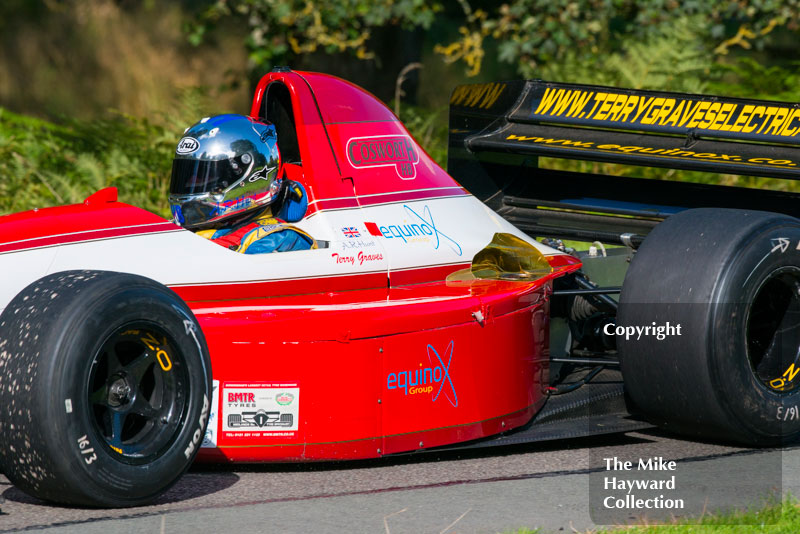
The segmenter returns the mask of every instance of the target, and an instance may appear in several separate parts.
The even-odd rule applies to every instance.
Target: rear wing
[[[800,216],[800,194],[680,182],[681,172],[663,173],[679,181],[652,180],[560,172],[538,168],[539,156],[794,180],[800,179],[800,104],[665,92],[639,91],[586,85],[550,83],[534,80],[457,86],[451,95],[448,170],[462,185],[514,223],[537,235],[566,236],[547,225],[567,226],[568,237],[618,242],[621,228],[644,234],[667,215],[692,207],[729,207],[769,210]],[[567,214],[554,218],[554,209]]]

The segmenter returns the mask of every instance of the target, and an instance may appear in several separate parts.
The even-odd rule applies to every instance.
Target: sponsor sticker
[[[349,254],[353,254],[353,252],[347,252],[353,249],[363,249],[368,248],[377,247],[377,243],[371,239],[362,239],[350,239],[339,242],[340,247],[342,251]]]
[[[412,139],[405,135],[382,135],[384,136],[361,137],[348,139],[346,150],[349,163],[356,168],[365,168],[389,166],[394,166],[399,178],[406,180],[414,179],[416,175],[416,165],[419,161],[419,154]]]
[[[208,424],[204,438],[201,445],[201,448],[211,448],[216,447],[217,443],[218,425],[219,392],[219,380],[212,380],[212,400]]]
[[[341,230],[345,237],[350,239],[362,237],[357,227],[351,226],[348,227],[343,227]]]
[[[758,103],[722,102],[695,95],[669,97],[657,94],[632,94],[628,92],[587,90],[563,87],[548,87],[532,102],[536,109],[531,109],[530,118],[535,119],[558,117],[573,122],[621,126],[657,127],[676,132],[682,132],[686,129],[732,132],[740,132],[755,137],[794,137],[800,134],[800,110],[786,105],[765,106]]]
[[[357,226],[345,226],[339,228],[344,239],[338,242],[338,247],[342,253],[333,255],[332,257],[336,263],[344,263],[348,262],[354,265],[358,260],[363,264],[364,261],[374,261],[382,258],[376,258],[374,254],[361,253],[361,258],[356,258],[357,250],[377,247],[376,241]],[[343,259],[345,257],[352,257],[352,261]]]
[[[460,106],[474,108],[490,109],[495,103],[506,87],[505,83],[486,83],[482,84],[471,84],[458,86],[451,95],[450,104],[456,106]]]
[[[242,438],[288,436],[293,436],[299,428],[299,385],[295,382],[224,382],[222,392],[222,413],[221,430],[224,438]]]
[[[379,222],[364,222],[365,226],[369,234],[376,237],[381,237],[387,240],[394,239],[393,243],[398,243],[402,240],[403,244],[426,242],[432,244],[434,249],[438,251],[443,243],[456,255],[461,256],[463,251],[458,241],[441,231],[437,221],[434,216],[432,211],[427,204],[421,207],[404,205],[405,217],[401,220],[397,217]]]
[[[176,149],[176,154],[190,154],[198,150],[199,146],[198,140],[192,137],[185,137],[180,140]]]
[[[452,339],[441,354],[432,344],[426,346],[427,362],[419,362],[419,367],[395,372],[391,372],[387,375],[386,382],[387,390],[401,391],[404,396],[413,395],[420,395],[430,398],[433,403],[444,397],[454,408],[458,406],[458,398],[455,385],[450,373],[452,367],[454,351],[454,343]]]
[[[355,254],[340,254],[335,252],[331,254],[331,257],[336,264],[344,264],[352,266],[361,266],[370,263],[384,261],[383,253],[366,253],[362,251],[359,251]]]

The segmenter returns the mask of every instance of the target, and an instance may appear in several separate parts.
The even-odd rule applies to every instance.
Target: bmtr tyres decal
[[[246,438],[294,436],[299,427],[299,399],[300,389],[297,382],[224,382],[222,392],[222,434],[224,438]]]
[[[419,154],[412,139],[408,136],[402,135],[386,135],[384,136],[358,137],[349,139],[346,146],[347,157],[350,164],[356,168],[368,168],[388,166],[394,166],[399,178],[409,180],[416,178],[416,165],[419,161]]]

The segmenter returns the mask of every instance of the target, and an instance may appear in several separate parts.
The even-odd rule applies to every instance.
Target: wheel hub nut
[[[109,390],[109,394],[108,401],[111,406],[119,406],[127,403],[130,399],[131,388],[123,378],[119,378],[110,385]]]

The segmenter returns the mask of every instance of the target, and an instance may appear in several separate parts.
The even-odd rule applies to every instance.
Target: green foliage
[[[688,17],[704,22],[694,27],[697,38],[705,42],[705,49],[721,55],[734,48],[762,47],[768,34],[780,26],[795,31],[800,21],[800,0],[721,0],[716,2],[663,0],[511,0],[487,12],[479,21],[479,32],[500,42],[498,59],[516,65],[521,74],[529,73],[544,65],[573,58],[586,61],[600,59],[604,56],[618,51],[631,39],[640,41],[663,35],[665,27],[674,27],[677,20]],[[463,33],[464,44],[474,32]]]
[[[182,132],[202,117],[219,113],[203,87],[181,91],[180,99],[166,112],[156,112],[149,120],[113,111],[110,117],[95,119],[79,119],[67,117],[55,122],[19,115],[0,107],[0,215],[30,209],[83,201],[89,195],[105,187],[117,187],[120,201],[169,217],[167,199],[172,161],[176,144]]]
[[[520,74],[527,77],[554,64],[572,61],[588,65],[594,62],[605,62],[610,55],[623,53],[632,41],[646,47],[651,40],[663,38],[668,30],[678,28],[683,20],[696,21],[691,28],[694,38],[711,61],[734,50],[763,47],[772,31],[778,27],[793,32],[800,26],[800,0],[722,0],[715,2],[699,0],[508,0],[499,3],[482,0],[457,0],[458,9],[444,10],[445,2],[418,0],[216,0],[189,24],[189,40],[195,44],[202,43],[217,22],[233,19],[247,29],[246,42],[252,64],[260,71],[277,64],[286,64],[294,57],[320,50],[331,52],[351,51],[360,59],[372,58],[368,43],[373,31],[390,23],[409,28],[429,28],[438,12],[461,26],[457,38],[451,42],[442,42],[443,35],[429,35],[446,62],[465,62],[470,76],[479,74],[485,55],[486,40],[497,41],[497,60],[514,65]]]
[[[800,62],[794,61],[785,66],[766,64],[749,56],[738,57],[734,62],[720,64],[716,66],[717,76],[709,85],[709,92],[729,96],[786,101],[795,102],[800,101],[800,76],[797,69]]]
[[[254,74],[316,51],[353,53],[353,62],[371,57],[371,45],[383,26],[397,25],[410,29],[429,29],[437,16],[448,21],[436,27],[460,28],[456,38],[444,30],[425,34],[426,43],[448,61],[465,63],[471,76],[480,73],[483,65],[507,61],[522,77],[639,88],[800,102],[800,82],[795,63],[785,62],[769,46],[777,43],[776,33],[788,38],[782,46],[793,46],[800,20],[800,0],[526,0],[458,0],[454,2],[415,0],[206,0],[192,7],[198,14],[185,25],[191,44],[220,48],[220,33],[231,41],[231,28],[239,28]],[[81,200],[96,190],[112,184],[120,189],[120,199],[164,214],[172,151],[181,131],[200,117],[222,110],[209,105],[208,90],[200,87],[183,93],[180,106],[166,114],[148,114],[149,121],[118,113],[109,119],[41,121],[0,110],[0,213]],[[163,9],[144,9],[137,19],[124,18],[132,10],[102,1],[31,2],[12,0],[0,6],[0,28],[8,41],[12,28],[49,17],[87,37],[78,48],[105,53],[100,77],[91,77],[71,62],[74,54],[60,47],[76,46],[58,25],[43,26],[40,31],[19,33],[49,37],[34,47],[31,40],[5,47],[15,61],[26,56],[13,50],[58,51],[63,65],[42,60],[44,51],[34,63],[49,74],[21,86],[43,90],[51,110],[79,109],[59,100],[53,84],[70,82],[65,72],[82,81],[80,95],[90,86],[98,98],[112,93],[107,87],[131,87],[130,91],[111,101],[142,102],[142,109],[163,109],[168,97],[153,98],[146,83],[156,72],[185,67],[179,78],[196,71],[212,72],[213,83],[194,77],[186,84],[217,83],[240,72],[228,58],[223,63],[229,71],[199,57],[201,48],[176,56],[166,41],[153,38],[166,32],[152,20],[179,20],[179,15],[162,16]],[[799,187],[794,182],[541,158],[541,163],[554,168],[636,176],[788,190]],[[447,145],[447,108],[428,109],[402,105],[400,116],[411,133],[440,165],[445,165]],[[154,27],[133,40],[133,34],[114,30],[127,20],[149,20]],[[25,72],[12,61],[4,72]],[[139,63],[120,62],[119,57],[148,59]],[[107,65],[124,65],[112,76]],[[213,36],[215,27],[226,30]]]
[[[699,519],[690,519],[678,520],[671,524],[665,524],[646,526],[623,527],[618,529],[601,530],[600,534],[620,533],[632,534],[745,534],[756,532],[767,534],[792,534],[800,531],[800,508],[797,500],[791,496],[787,496],[782,502],[769,502],[749,510],[732,512],[715,515],[709,514]]]
[[[448,108],[446,107],[431,111],[418,107],[405,105],[401,109],[400,118],[411,135],[436,163],[446,169],[448,133],[447,114]]]
[[[704,25],[704,21],[698,17],[676,19],[671,24],[660,27],[658,31],[641,39],[629,39],[616,51],[594,59],[589,66],[585,57],[571,51],[560,61],[548,63],[537,70],[531,70],[529,65],[522,65],[520,69],[523,76],[527,78],[539,77],[544,79],[639,89],[664,90],[699,93],[706,91],[710,78],[716,76],[714,59],[708,52],[698,30]]]
[[[390,24],[397,24],[407,28],[429,28],[436,12],[441,11],[441,3],[422,0],[218,0],[188,25],[189,39],[194,44],[199,44],[218,21],[225,18],[235,18],[247,31],[246,43],[253,66],[261,72],[272,66],[286,64],[295,56],[314,52],[320,49],[330,53],[348,51],[363,59],[373,57],[367,45],[372,30]]]
[[[236,75],[241,78],[247,62],[242,33],[224,32],[205,46],[197,48],[188,45],[181,27],[191,3],[165,0],[4,0],[0,4],[0,105],[12,111],[53,119],[67,114],[72,117],[92,118],[104,115],[111,108],[139,116],[151,116],[154,110],[165,109],[187,87],[206,86],[206,92],[213,91],[217,105],[228,109],[248,102],[249,95],[244,83],[239,91],[233,90]]]
[[[60,204],[81,202],[85,197],[103,187],[114,186],[119,189],[120,200],[166,215],[168,211],[166,203],[170,166],[176,138],[174,134],[145,120],[120,115],[112,119],[89,121],[67,120],[61,125],[14,114],[0,107],[0,214]]]

